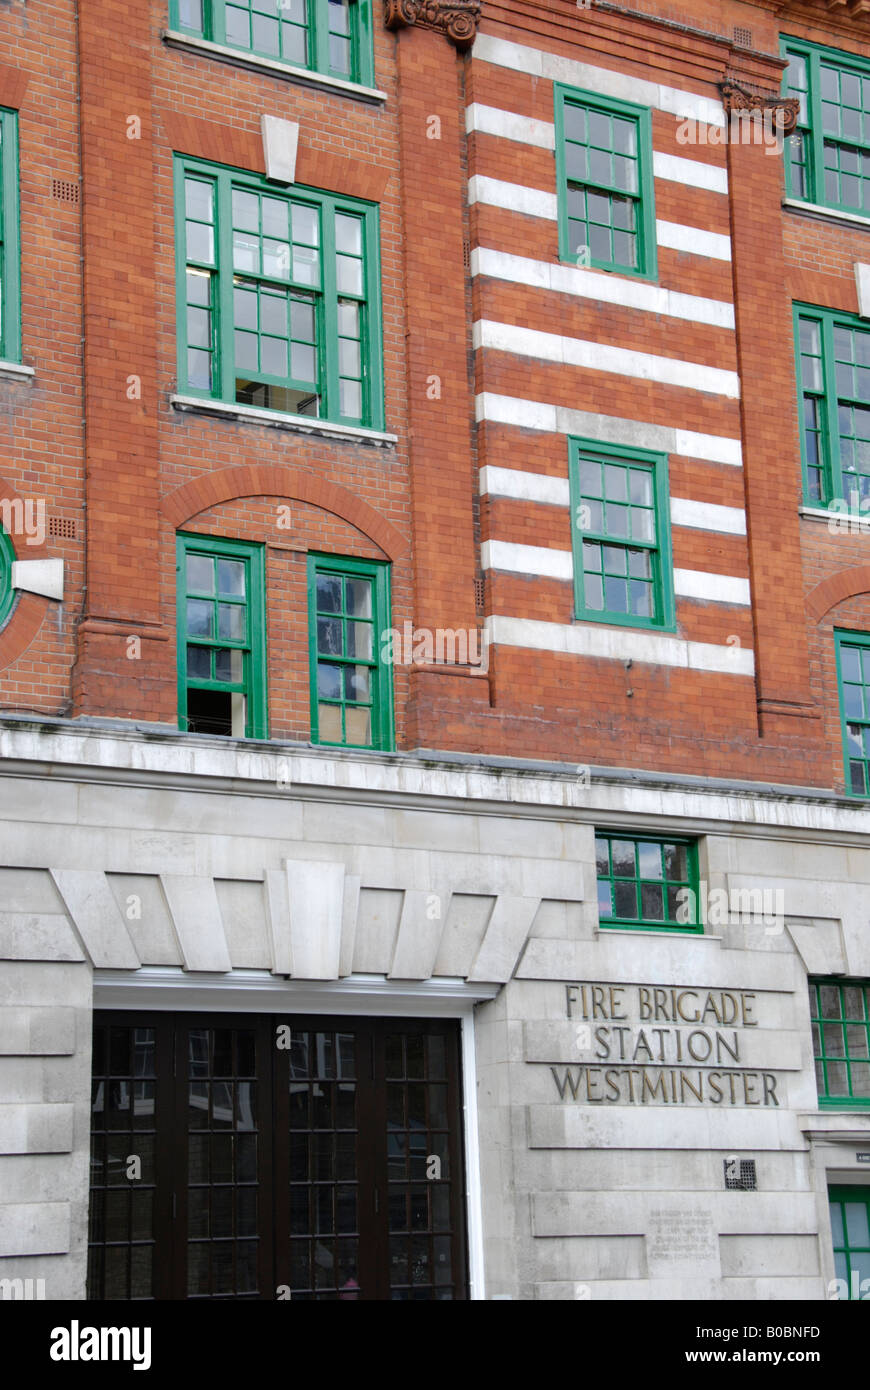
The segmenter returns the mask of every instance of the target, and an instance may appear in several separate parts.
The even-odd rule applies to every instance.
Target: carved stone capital
[[[476,35],[481,13],[481,0],[384,0],[384,26],[391,30],[414,25],[444,33],[460,53],[472,47]]]
[[[734,112],[747,112],[767,116],[779,135],[785,136],[791,134],[796,127],[799,110],[799,102],[797,98],[785,98],[778,95],[754,92],[743,87],[731,78],[719,84],[719,88],[726,113],[729,117]]]

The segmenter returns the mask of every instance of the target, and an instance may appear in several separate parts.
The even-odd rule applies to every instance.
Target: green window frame
[[[667,455],[646,450],[621,448],[573,437],[569,441],[569,469],[574,565],[575,616],[579,619],[671,631],[676,627],[670,528]]]
[[[390,573],[388,564],[320,554],[308,555],[309,636],[312,743],[389,750],[393,747],[392,665],[384,659],[384,644],[390,629]]]
[[[296,185],[289,190],[258,175],[176,155],[176,245],[179,388],[188,394],[359,427],[383,429],[382,339],[378,242],[378,207],[373,204]]]
[[[805,504],[825,507],[836,501],[838,509],[858,513],[870,507],[870,327],[855,315],[797,303],[794,307],[795,353],[801,423],[801,448]]]
[[[264,545],[199,535],[177,534],[177,583],[178,719],[181,730],[215,733],[226,737],[267,738]]]
[[[0,527],[0,627],[4,624],[12,608],[15,598],[15,591],[12,586],[12,565],[16,558],[11,539],[1,524]]]
[[[374,72],[371,0],[170,0],[170,19],[174,31],[297,68],[320,73],[354,84],[373,86]]]
[[[703,930],[699,913],[699,888],[697,842],[683,837],[654,837],[616,831],[596,830],[595,841],[599,920],[600,927],[630,927],[645,930],[678,930],[699,932]]]
[[[657,276],[657,251],[650,109],[555,83],[555,141],[557,175],[559,251],[561,260],[654,280]]]
[[[841,718],[841,730],[844,754],[845,784],[847,794],[863,798],[870,796],[870,634],[835,630],[836,662]]]
[[[18,112],[0,107],[0,360],[19,362],[21,357],[20,314],[20,258],[18,136]]]
[[[870,1108],[870,981],[835,978],[812,978],[808,981],[814,1062],[820,1108]]]
[[[783,78],[785,94],[799,99],[800,107],[796,130],[785,142],[785,179],[787,195],[798,200],[870,218],[870,61],[852,53],[824,47],[789,37],[781,38],[781,55],[789,61]]]
[[[844,1280],[847,1290],[844,1301],[866,1300],[868,1295],[866,1291],[870,1285],[870,1187],[856,1186],[830,1187],[828,1193],[836,1278]]]

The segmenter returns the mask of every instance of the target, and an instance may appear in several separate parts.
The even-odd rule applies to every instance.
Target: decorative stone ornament
[[[767,116],[775,126],[779,135],[786,136],[792,133],[796,127],[799,110],[799,100],[795,98],[784,98],[777,94],[755,92],[743,87],[732,78],[718,84],[726,114],[730,116],[734,112],[746,112]]]
[[[477,33],[481,11],[481,0],[384,0],[384,21],[386,29],[397,30],[403,27],[415,25],[444,33],[460,53],[471,48]]]

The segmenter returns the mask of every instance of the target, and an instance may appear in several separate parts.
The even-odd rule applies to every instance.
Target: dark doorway
[[[94,1028],[90,1228],[88,1298],[125,1300],[228,1298],[357,1301],[457,1300],[467,1297],[458,1023],[447,1021],[271,1016],[99,1013]]]

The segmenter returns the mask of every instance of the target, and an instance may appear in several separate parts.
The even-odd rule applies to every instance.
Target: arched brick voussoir
[[[36,637],[41,627],[47,612],[50,600],[44,597],[22,592],[19,596],[0,632],[0,671],[11,665],[23,655]]]
[[[861,565],[840,571],[820,582],[807,596],[806,605],[808,615],[818,622],[835,606],[846,599],[870,592],[870,565]]]
[[[162,500],[161,511],[176,530],[201,512],[224,502],[252,496],[274,496],[302,501],[330,512],[349,523],[368,537],[393,561],[408,552],[408,543],[396,527],[360,498],[345,488],[298,469],[273,465],[226,468],[203,476],[179,487]]]

